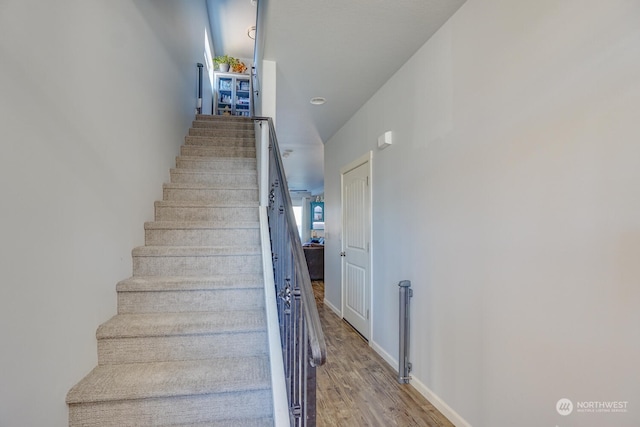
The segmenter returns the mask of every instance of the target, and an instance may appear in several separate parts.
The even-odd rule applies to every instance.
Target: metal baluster
[[[269,118],[270,139],[269,144],[269,191],[267,212],[271,239],[272,256],[278,308],[278,316],[289,405],[291,425],[313,427],[316,423],[316,367],[324,363],[326,356],[326,349],[304,256],[298,235],[285,176],[283,170],[272,122]]]

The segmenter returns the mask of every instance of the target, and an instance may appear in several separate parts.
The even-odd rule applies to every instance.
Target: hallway
[[[322,427],[398,426],[405,427],[413,426],[428,427],[453,426],[444,416],[410,385],[402,385],[397,382],[397,373],[377,354],[373,351],[362,337],[323,304],[324,294],[324,285],[322,281],[313,281],[313,288],[327,346],[327,363],[317,369],[317,426]]]

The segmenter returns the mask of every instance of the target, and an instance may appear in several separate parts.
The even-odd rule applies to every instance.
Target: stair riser
[[[213,157],[235,157],[256,158],[256,152],[255,148],[221,148],[197,146],[191,146],[183,145],[181,148],[181,155],[186,156]]]
[[[257,202],[258,198],[258,191],[251,189],[231,189],[227,190],[219,189],[176,189],[164,188],[164,200],[189,201],[198,201],[210,203],[251,202]]]
[[[266,332],[256,332],[227,333],[204,335],[122,338],[102,339],[98,341],[98,364],[138,363],[185,360],[195,360],[228,357],[232,353],[234,357],[255,356],[261,356],[266,354],[267,344],[267,337]]]
[[[240,160],[232,158],[229,158],[225,160],[216,159],[212,159],[205,157],[192,158],[176,157],[176,167],[180,169],[210,171],[232,171],[236,172],[245,171],[253,171],[257,170],[256,161],[255,159],[247,158]]]
[[[187,136],[185,139],[185,144],[189,146],[199,146],[224,148],[255,148],[256,143],[254,138],[253,138],[218,136]]]
[[[145,230],[145,244],[149,246],[221,246],[244,245],[252,245],[259,241],[260,235],[258,229],[204,229],[178,230],[174,229],[166,230]]]
[[[224,116],[216,115],[200,114],[196,114],[195,120],[207,121],[218,122],[225,121],[237,123],[253,123],[253,119],[239,116]]]
[[[168,207],[156,206],[155,211],[155,221],[226,221],[230,220],[245,221],[257,221],[259,217],[257,208],[226,208],[218,207],[214,208],[192,207]]]
[[[204,121],[199,120],[192,122],[192,127],[198,129],[210,129],[241,130],[246,131],[255,130],[255,125],[251,122],[242,122],[238,123],[230,121]]]
[[[219,186],[233,185],[250,186],[257,186],[257,179],[255,171],[247,171],[247,173],[224,173],[202,172],[195,172],[179,170],[171,170],[171,183],[213,184]]]
[[[213,422],[217,420],[248,418],[268,417],[272,415],[271,402],[271,392],[266,389],[236,393],[226,393],[146,399],[75,404],[69,405],[69,427],[130,427]]]
[[[133,256],[133,276],[208,276],[230,274],[256,274],[261,272],[261,260],[259,256],[253,255],[239,255],[237,256],[186,256],[182,257],[172,256],[156,256],[152,257],[138,256]]]
[[[255,140],[255,132],[253,128],[251,130],[245,129],[231,129],[219,128],[215,129],[211,128],[189,128],[189,136],[213,136],[230,137],[251,138]]]
[[[135,292],[118,292],[118,314],[173,312],[195,312],[229,310],[231,307],[235,310],[250,310],[264,307],[264,291],[260,288],[244,289],[198,290],[189,291]]]

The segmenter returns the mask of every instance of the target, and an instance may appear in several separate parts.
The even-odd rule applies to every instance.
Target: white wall
[[[255,102],[254,109],[255,116],[271,117],[275,128],[277,129],[276,122],[276,62],[267,60],[258,60],[260,65],[257,69],[257,82],[255,79],[253,84],[257,86],[253,88],[257,93],[254,97]]]
[[[260,94],[261,100],[260,111],[260,115],[273,118],[274,128],[276,125],[276,86],[277,85],[276,78],[276,64],[274,61],[264,60],[262,61],[261,88]]]
[[[197,63],[203,61],[206,14],[204,1],[175,2],[170,0],[122,1],[28,1],[8,0],[0,3],[0,293],[0,426],[67,426],[66,392],[97,364],[95,328],[116,313],[116,282],[131,275],[131,249],[143,243],[143,222],[153,218],[153,200],[161,198],[161,189],[195,112]]]
[[[401,279],[411,279],[414,289],[411,358],[415,385],[425,393],[433,392],[471,425],[491,427],[589,426],[640,426],[640,195],[640,78],[640,3],[632,1],[562,0],[515,2],[500,0],[469,0],[325,146],[325,194],[327,223],[326,297],[333,306],[340,307],[340,167],[373,149],[373,346],[398,358],[397,285]],[[560,398],[582,401],[629,401],[626,413],[577,413],[562,418],[554,407]],[[394,145],[380,152],[375,148],[378,135],[387,130],[394,131]]]

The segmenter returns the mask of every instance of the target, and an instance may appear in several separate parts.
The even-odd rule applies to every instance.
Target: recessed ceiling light
[[[250,39],[255,40],[256,34],[256,26],[250,26],[247,30],[247,35]]]
[[[326,101],[326,99],[322,97],[315,97],[310,100],[310,102],[311,104],[316,105],[321,105],[325,103]]]

